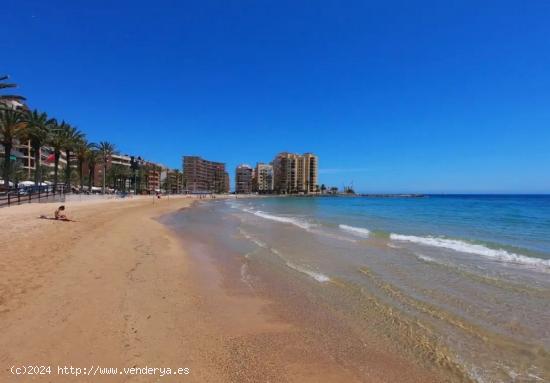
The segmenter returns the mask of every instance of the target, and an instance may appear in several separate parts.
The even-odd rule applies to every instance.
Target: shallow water
[[[390,339],[404,351],[462,377],[481,382],[550,381],[550,197],[489,196],[446,196],[413,199],[321,198],[277,198],[229,200],[205,204],[173,217],[171,223],[195,237],[207,235],[233,252],[242,255],[241,280],[252,288],[259,275],[254,275],[254,261],[286,270],[297,278],[302,278],[318,288],[312,290],[327,304],[359,328],[368,322],[368,329]]]

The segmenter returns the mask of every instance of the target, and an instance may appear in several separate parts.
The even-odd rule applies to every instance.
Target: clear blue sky
[[[254,0],[232,1],[103,0],[85,1],[3,0],[0,29],[0,73],[9,73],[31,105],[81,128],[91,141],[110,140],[124,153],[136,154],[173,167],[181,167],[181,155],[191,153],[227,163],[232,179],[236,164],[271,160],[278,151],[315,152],[320,156],[320,183],[339,186],[352,181],[361,192],[550,192],[550,2],[546,0],[444,1],[344,1]]]

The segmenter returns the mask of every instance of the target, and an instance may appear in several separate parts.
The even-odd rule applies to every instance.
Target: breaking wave
[[[389,239],[396,241],[401,241],[415,243],[423,245],[448,249],[464,253],[480,255],[489,258],[495,259],[504,262],[519,264],[535,267],[544,271],[550,271],[550,260],[535,258],[513,253],[502,249],[494,249],[478,244],[474,244],[459,240],[436,237],[421,237],[417,236],[396,234],[392,233]]]
[[[270,220],[278,222],[291,224],[301,228],[307,230],[316,225],[314,225],[298,218],[294,217],[288,217],[272,215],[261,211],[247,211],[259,217]]]
[[[349,232],[358,236],[366,238],[369,236],[370,232],[368,229],[364,228],[351,226],[343,224],[340,224],[339,227],[342,230]]]

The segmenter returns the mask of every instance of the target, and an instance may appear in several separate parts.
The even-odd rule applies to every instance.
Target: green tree
[[[48,140],[48,144],[53,148],[54,152],[54,191],[57,191],[58,180],[59,162],[61,156],[61,152],[65,146],[66,136],[65,132],[69,125],[63,121],[59,124],[55,119],[52,123],[52,126]]]
[[[126,184],[131,175],[131,171],[129,167],[122,165],[116,164],[111,166],[107,173],[107,184],[114,187],[116,189],[126,191]]]
[[[74,149],[77,158],[79,181],[81,191],[83,190],[84,178],[84,164],[86,161],[90,151],[94,149],[94,144],[88,143],[86,139],[83,137],[76,142]]]
[[[63,148],[65,152],[67,164],[65,170],[65,182],[67,190],[71,190],[71,174],[72,170],[71,163],[71,155],[73,151],[74,151],[80,140],[84,139],[84,134],[75,127],[68,124],[63,128],[64,142]]]
[[[26,99],[22,96],[16,95],[0,95],[0,104],[8,104],[15,101],[16,102],[21,102],[25,100]],[[0,90],[14,88],[18,87],[17,86],[17,85],[13,83],[8,83],[4,82],[10,77],[6,75],[0,75]]]
[[[100,157],[103,168],[103,176],[102,193],[105,194],[106,179],[107,165],[112,155],[115,154],[115,148],[114,144],[104,141],[103,141],[98,144],[98,149],[100,153]]]
[[[55,121],[53,119],[49,119],[46,113],[41,113],[36,110],[32,111],[25,111],[24,118],[26,125],[23,134],[25,140],[29,140],[34,153],[34,158],[35,170],[34,179],[35,185],[39,185],[41,181],[40,152],[42,146],[47,142],[50,130]]]
[[[89,149],[86,154],[86,160],[88,168],[88,191],[91,193],[93,185],[94,185],[95,171],[96,166],[100,160],[100,153],[97,148],[97,145],[92,143]]]
[[[41,179],[41,182],[48,181],[53,181],[53,179],[51,175],[51,169],[49,166],[42,164],[40,166],[39,164],[39,169],[35,170],[35,172],[38,171],[40,175]]]
[[[0,106],[0,135],[1,141],[4,151],[3,172],[4,186],[8,191],[9,187],[9,180],[11,172],[11,161],[10,157],[13,146],[16,139],[21,137],[26,126],[22,110],[2,105],[4,106]]]

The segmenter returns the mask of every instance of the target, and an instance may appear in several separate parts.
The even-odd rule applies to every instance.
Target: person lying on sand
[[[65,207],[66,206],[62,205],[57,209],[55,211],[54,216],[56,220],[68,220],[67,216],[64,214],[65,208]]]
[[[47,219],[63,221],[70,222],[78,222],[68,218],[64,212],[65,212],[65,207],[66,206],[62,205],[57,209],[55,210],[54,217],[50,218],[42,214],[39,218],[43,219]]]

